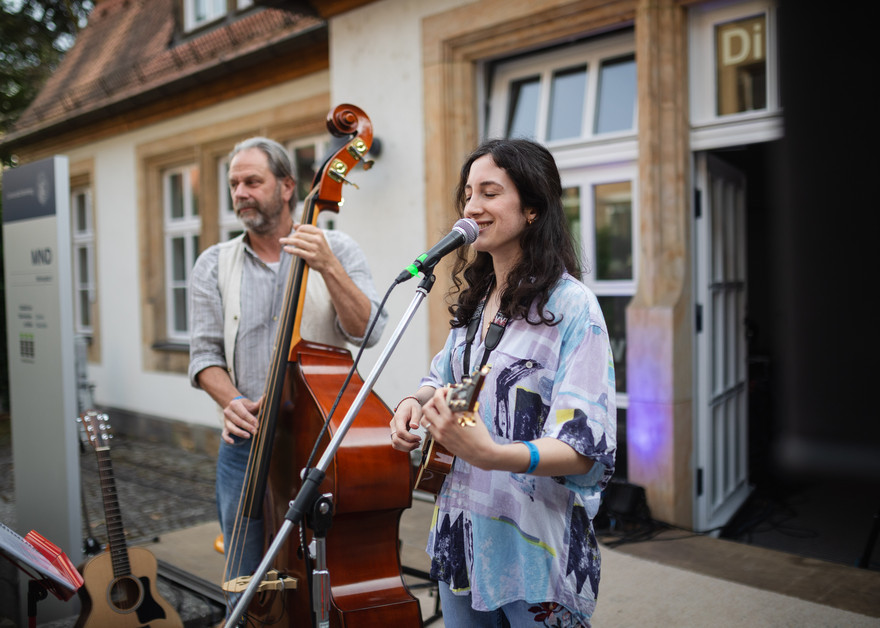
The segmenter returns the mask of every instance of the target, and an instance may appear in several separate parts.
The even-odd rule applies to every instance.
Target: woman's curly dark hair
[[[530,209],[536,213],[535,221],[524,229],[520,239],[522,257],[509,274],[506,286],[501,286],[500,309],[512,319],[522,318],[531,324],[557,324],[554,313],[544,311],[552,289],[565,270],[575,277],[580,277],[580,264],[563,210],[561,180],[554,158],[544,146],[525,139],[495,139],[486,141],[471,153],[463,165],[455,195],[455,203],[459,216],[463,215],[466,199],[465,188],[472,164],[480,157],[490,155],[497,166],[504,170],[517,188],[523,210]],[[457,302],[449,307],[452,327],[465,327],[495,280],[491,255],[480,251],[471,260],[467,247],[459,249],[453,269],[450,297],[458,293]],[[528,315],[532,302],[537,306],[538,320],[529,320]]]

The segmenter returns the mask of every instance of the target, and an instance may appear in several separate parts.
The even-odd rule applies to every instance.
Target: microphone
[[[452,230],[430,249],[425,253],[421,255],[396,278],[395,283],[400,283],[407,280],[421,272],[431,271],[444,256],[465,244],[472,244],[476,239],[480,230],[477,224],[472,218],[461,218],[454,224]]]

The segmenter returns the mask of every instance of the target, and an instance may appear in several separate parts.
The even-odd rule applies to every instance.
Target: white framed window
[[[773,0],[752,0],[744,2],[700,5],[689,8],[689,78],[691,121],[693,129],[692,148],[699,150],[776,139],[782,136],[782,127],[778,67],[777,11]]]
[[[162,174],[163,189],[166,310],[167,335],[170,340],[188,342],[189,336],[187,309],[187,288],[191,270],[199,251],[199,236],[201,229],[201,219],[199,215],[199,171],[197,165],[187,165],[165,170]]]
[[[71,205],[73,264],[74,322],[75,333],[90,336],[94,332],[92,307],[95,302],[95,262],[94,258],[95,244],[91,191],[89,187],[85,186],[71,189]]]
[[[297,222],[301,219],[304,201],[312,186],[315,174],[322,165],[330,143],[326,136],[314,136],[286,143],[296,182],[297,203],[293,214]],[[218,163],[218,182],[220,241],[224,241],[236,236],[244,230],[234,211],[228,182],[229,158],[224,156]],[[325,211],[319,218],[319,224],[325,228],[333,228],[333,218]]]
[[[517,59],[497,63],[492,67],[490,114],[486,130],[489,137],[523,137],[532,139],[553,148],[576,144],[585,145],[599,141],[611,141],[629,138],[635,141],[637,122],[636,71],[633,34],[628,32]]]
[[[328,136],[323,135],[301,138],[286,144],[289,152],[296,180],[297,205],[294,213],[297,221],[301,220],[305,200],[313,186],[315,175],[323,165],[328,153],[330,142]],[[332,212],[323,212],[319,217],[319,226],[329,229],[334,227],[334,217]]]
[[[191,31],[226,16],[229,11],[241,11],[254,5],[253,0],[236,0],[232,2],[228,0],[183,0],[184,26],[185,31]]]
[[[487,137],[527,137],[547,146],[552,152],[560,170],[564,190],[563,201],[570,229],[577,241],[586,270],[582,279],[597,295],[607,323],[614,354],[619,408],[626,409],[626,308],[636,290],[637,246],[637,102],[635,44],[633,31],[626,31],[545,52],[522,56],[485,66],[491,74],[488,115],[485,127]]]
[[[630,163],[565,169],[561,170],[564,205],[570,228],[580,248],[585,270],[582,279],[598,297],[607,324],[615,358],[617,391],[625,397],[626,385],[626,308],[636,289],[638,263],[636,241],[638,219],[637,204],[637,163]]]
[[[222,17],[227,14],[227,0],[184,0],[183,4],[184,14],[184,27],[186,31],[191,31],[205,24],[209,23]]]
[[[219,238],[220,242],[226,241],[242,233],[244,229],[234,212],[229,184],[229,156],[225,156],[218,161],[218,188],[219,210],[218,222],[220,231]]]

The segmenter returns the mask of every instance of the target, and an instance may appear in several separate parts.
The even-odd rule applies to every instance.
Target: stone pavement
[[[116,435],[111,442],[110,455],[122,518],[129,543],[137,544],[159,536],[166,532],[216,519],[216,504],[214,496],[214,460],[208,454],[184,451],[176,447],[143,441],[136,441]],[[97,456],[93,450],[89,449],[81,452],[80,465],[85,514],[83,522],[83,538],[96,538],[101,544],[106,542],[103,503],[97,468]],[[7,428],[0,419],[0,429],[6,432],[5,438],[0,431],[0,519],[10,527],[15,528],[14,472]]]
[[[614,548],[601,546],[603,565],[599,602],[593,623],[594,627],[675,626],[679,628],[713,626],[761,626],[880,627],[880,572],[840,565],[720,539],[677,532],[656,542],[628,543]],[[218,531],[213,493],[214,463],[211,455],[188,452],[176,446],[151,443],[140,439],[120,437],[113,442],[111,455],[124,525],[130,545],[143,545],[160,560],[159,593],[178,610],[187,628],[210,628],[223,620],[218,584],[223,558],[212,547]],[[408,568],[423,571],[428,567],[424,547],[432,509],[430,501],[414,499],[413,507],[401,515],[401,563]],[[91,535],[104,544],[103,507],[98,489],[95,452],[84,452],[80,460],[88,524],[83,527],[84,539]],[[15,514],[12,462],[8,434],[0,417],[0,520],[14,528]],[[428,582],[408,576],[409,585],[429,585],[412,591],[420,600],[423,618],[432,616],[436,599]],[[76,617],[39,624],[42,628],[69,628],[75,624]],[[0,628],[20,626],[4,618],[6,608],[0,608]],[[444,626],[442,616],[431,628]]]
[[[167,533],[188,528],[216,520],[216,504],[214,496],[214,458],[204,453],[184,451],[178,447],[127,438],[116,433],[111,443],[110,458],[117,491],[118,502],[128,546],[144,546],[148,549]],[[212,625],[222,618],[222,611],[212,597],[200,588],[202,583],[197,583],[192,587],[179,585],[176,570],[160,565],[157,587],[161,595],[173,606],[178,608],[187,628]],[[104,507],[99,480],[96,454],[92,448],[82,447],[80,458],[81,485],[84,515],[82,528],[84,548],[92,547],[96,553],[107,543]],[[14,475],[8,417],[0,417],[0,520],[14,530],[16,526]],[[5,608],[0,611],[0,628],[16,625],[9,618],[11,611]],[[76,617],[40,625],[62,628],[73,625]]]
[[[177,609],[187,628],[206,628],[214,626],[223,619],[222,595],[219,586],[222,576],[223,556],[214,550],[213,542],[219,531],[214,493],[215,459],[209,454],[184,450],[178,446],[152,442],[116,431],[110,445],[110,458],[128,547],[140,546],[150,550],[159,562],[158,592],[167,602]],[[97,552],[107,543],[107,534],[95,452],[90,448],[82,448],[80,459],[84,515],[83,522],[83,545],[94,543]],[[16,524],[14,478],[8,419],[0,416],[0,520],[14,530]],[[407,582],[420,599],[424,617],[429,618],[435,609],[432,590],[423,579],[408,577]],[[419,537],[417,548],[413,543],[405,543],[405,550],[422,569],[426,568],[424,541]],[[75,616],[38,624],[43,628],[71,628],[77,620]],[[407,536],[426,534],[428,525],[420,519],[410,526],[414,531]],[[15,624],[8,619],[6,609],[0,609],[0,628],[12,628]]]

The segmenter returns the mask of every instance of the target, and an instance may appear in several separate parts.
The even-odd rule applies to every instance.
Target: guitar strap
[[[509,318],[499,310],[489,328],[486,335],[485,345],[485,349],[480,367],[485,366],[491,353],[498,345],[509,321]],[[463,357],[464,369],[462,373],[466,375],[470,373],[470,359],[471,349],[479,329],[483,311],[487,298],[488,294],[481,301],[468,324],[466,339],[466,345]]]

